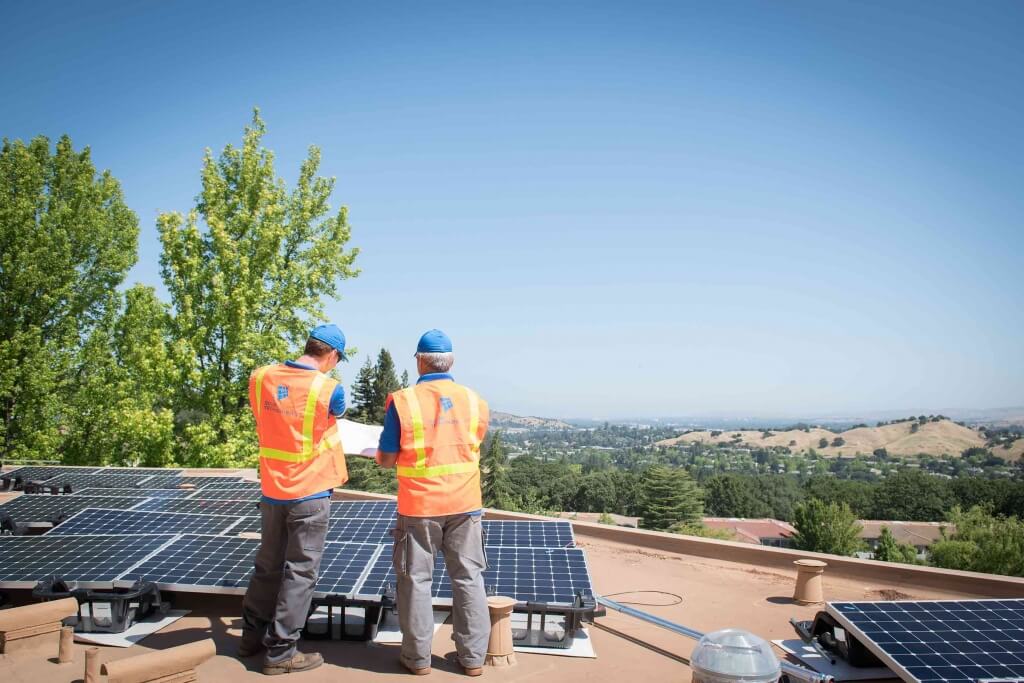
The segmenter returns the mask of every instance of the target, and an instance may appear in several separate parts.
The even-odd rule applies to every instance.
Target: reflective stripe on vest
[[[472,472],[478,469],[480,441],[478,434],[479,422],[479,399],[475,392],[465,388],[470,415],[469,434],[472,449],[477,456],[473,461],[427,466],[426,462],[427,458],[425,440],[425,433],[422,410],[417,396],[414,390],[406,391],[404,394],[407,399],[412,423],[413,445],[417,458],[415,466],[396,466],[396,474],[400,477],[431,477]]]
[[[261,446],[258,455],[265,458],[290,462],[304,462],[318,456],[318,450],[314,448],[313,432],[317,406],[320,393],[327,378],[324,374],[318,372],[313,379],[309,390],[303,416],[302,441],[302,452],[296,452],[285,451]],[[257,370],[256,386],[257,416],[261,412],[262,408],[261,398],[263,377],[268,367],[264,367]],[[340,444],[340,437],[335,429],[334,434],[336,441]]]

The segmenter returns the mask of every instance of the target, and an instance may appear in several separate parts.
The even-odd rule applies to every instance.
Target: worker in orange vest
[[[376,459],[382,467],[396,467],[398,486],[398,516],[394,537],[393,562],[396,573],[399,620],[403,638],[399,662],[414,675],[429,675],[434,622],[431,595],[434,555],[441,550],[452,585],[453,630],[458,659],[468,676],[481,676],[489,636],[490,622],[482,573],[486,567],[481,521],[482,505],[479,464],[480,446],[488,429],[488,404],[470,389],[455,382],[449,372],[453,363],[452,342],[442,331],[432,329],[420,337],[416,354],[419,378],[414,386],[394,392],[387,397],[385,419]]]
[[[272,675],[315,669],[324,662],[320,653],[299,653],[296,645],[306,620],[317,580],[329,521],[331,490],[349,479],[336,419],[345,413],[345,394],[339,382],[326,375],[345,358],[345,336],[336,325],[320,325],[312,330],[300,359],[258,368],[251,375],[248,394],[256,423],[262,488],[261,511],[261,543],[243,603],[243,634],[237,655],[244,658],[264,651],[263,674]]]

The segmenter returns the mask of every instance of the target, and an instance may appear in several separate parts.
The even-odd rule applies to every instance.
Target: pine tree
[[[646,529],[665,530],[679,523],[693,523],[701,518],[703,511],[703,493],[684,469],[655,465],[645,471],[641,485],[641,502],[640,506],[641,526]]]
[[[511,480],[508,473],[508,459],[504,452],[500,430],[492,437],[484,455],[481,459],[481,470],[483,501],[485,506],[498,509],[514,511],[518,509]]]
[[[388,350],[382,348],[379,353],[376,365],[374,369],[373,385],[373,401],[370,405],[367,413],[369,422],[373,424],[382,424],[385,416],[385,402],[389,394],[401,388],[392,357]]]
[[[401,388],[409,388],[409,375],[407,370],[403,370],[400,381],[401,384]]]
[[[374,400],[374,387],[375,369],[368,355],[366,361],[359,371],[352,387],[352,406],[345,417],[353,421],[366,424],[371,422],[369,416]]]

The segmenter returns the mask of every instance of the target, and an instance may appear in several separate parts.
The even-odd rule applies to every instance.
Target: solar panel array
[[[106,468],[30,467],[4,474],[8,480],[20,472],[30,481],[45,479],[49,485],[71,484],[73,495],[23,495],[0,507],[18,522],[58,522],[57,526],[42,536],[0,537],[0,587],[30,587],[51,574],[88,587],[129,586],[141,577],[155,582],[166,590],[241,593],[246,589],[260,541],[250,535],[261,533],[260,484],[227,477],[182,476],[181,470],[142,470]],[[521,601],[571,603],[577,592],[591,590],[584,553],[576,547],[570,523],[563,521],[483,521],[488,567],[483,576],[489,592],[510,595]],[[391,546],[397,511],[394,501],[348,501],[331,503],[329,528],[316,591],[321,595],[351,595],[377,600],[395,584]],[[440,553],[435,560],[433,595],[437,604],[451,603],[451,585]],[[196,488],[181,489],[183,483]]]
[[[907,683],[971,683],[983,679],[1024,678],[1024,599],[965,601],[906,601],[829,603],[827,610],[837,621]]]

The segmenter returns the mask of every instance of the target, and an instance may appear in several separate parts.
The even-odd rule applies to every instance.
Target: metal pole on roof
[[[597,596],[596,601],[603,606],[690,638],[698,640],[706,634],[701,632],[643,611],[628,606],[601,596]],[[805,681],[809,683],[834,683],[834,678],[829,675],[820,673],[785,661],[780,661],[783,674],[793,680]]]

